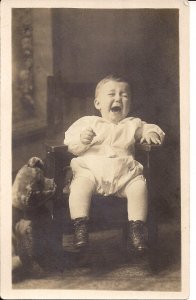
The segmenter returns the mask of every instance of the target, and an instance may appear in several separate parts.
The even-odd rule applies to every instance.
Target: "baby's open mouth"
[[[115,106],[111,108],[111,111],[114,112],[120,112],[121,111],[121,107],[119,106]]]

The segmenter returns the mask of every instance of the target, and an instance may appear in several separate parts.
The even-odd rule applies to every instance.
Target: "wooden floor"
[[[170,292],[180,291],[181,285],[180,242],[180,226],[172,221],[166,224],[163,223],[159,225],[159,250],[157,254],[158,267],[155,273],[149,266],[147,258],[145,257],[136,261],[126,261],[122,246],[122,234],[120,229],[116,229],[93,232],[90,235],[90,247],[87,259],[87,263],[76,261],[76,257],[72,250],[72,235],[64,235],[64,248],[66,251],[67,266],[63,272],[45,272],[38,268],[27,276],[22,278],[13,284],[13,289],[61,289],[114,290],[137,291],[161,291]]]

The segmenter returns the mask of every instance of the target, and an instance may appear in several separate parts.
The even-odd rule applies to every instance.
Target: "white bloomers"
[[[93,182],[95,187],[94,194],[100,194],[106,196],[113,194],[119,196],[124,195],[123,191],[129,184],[138,179],[145,180],[143,176],[143,166],[138,162],[130,156],[112,158],[91,156],[87,158],[86,157],[80,158],[80,157],[72,159],[71,163],[71,167],[73,172],[73,178],[83,177],[87,178]]]

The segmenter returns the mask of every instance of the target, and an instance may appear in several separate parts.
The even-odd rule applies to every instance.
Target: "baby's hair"
[[[129,93],[130,91],[130,86],[128,82],[124,79],[122,77],[118,77],[113,75],[109,75],[107,76],[100,81],[98,83],[95,90],[95,99],[98,96],[99,90],[101,87],[102,86],[106,83],[110,81],[119,82],[123,82],[127,84],[129,88]]]

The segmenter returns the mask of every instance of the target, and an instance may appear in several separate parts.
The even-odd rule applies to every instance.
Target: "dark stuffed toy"
[[[18,266],[22,266],[25,270],[30,271],[35,263],[46,269],[52,260],[53,251],[52,246],[53,222],[52,214],[47,207],[47,202],[52,201],[55,193],[56,187],[54,180],[44,177],[44,170],[43,172],[44,165],[42,160],[36,157],[32,157],[27,164],[22,167],[17,174],[17,175],[13,184],[12,224],[13,258],[13,272]]]

